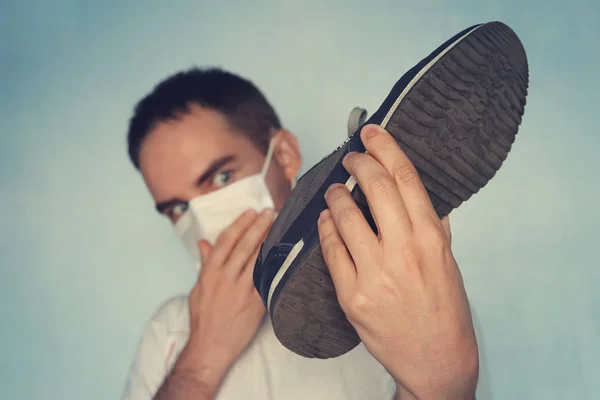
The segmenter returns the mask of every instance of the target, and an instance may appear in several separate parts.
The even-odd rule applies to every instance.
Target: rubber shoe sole
[[[484,187],[500,168],[512,146],[524,113],[529,77],[526,53],[517,35],[502,22],[491,22],[470,27],[454,36],[405,74],[396,84],[380,107],[364,124],[379,124],[391,134],[416,167],[438,216],[444,217]],[[254,272],[254,283],[268,310],[276,336],[286,348],[304,357],[317,358],[332,358],[348,352],[360,343],[360,339],[339,305],[332,280],[323,258],[318,237],[317,222],[320,212],[326,208],[324,193],[332,183],[345,183],[371,226],[376,231],[366,200],[360,189],[341,164],[344,155],[351,151],[366,152],[359,135],[360,127],[342,145],[303,176],[280,212],[261,248]]]

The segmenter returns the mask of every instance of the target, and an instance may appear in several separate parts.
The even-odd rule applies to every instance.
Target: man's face
[[[179,119],[160,123],[151,131],[144,141],[140,150],[140,169],[147,186],[157,205],[158,210],[174,222],[178,219],[186,203],[195,197],[212,192],[246,177],[259,173],[265,161],[265,155],[244,135],[234,132],[224,116],[213,110],[192,105],[189,113]],[[298,173],[301,161],[296,140],[289,132],[282,130],[275,135],[276,143],[275,151],[266,176],[266,181],[277,209],[281,208],[290,192],[290,179]]]

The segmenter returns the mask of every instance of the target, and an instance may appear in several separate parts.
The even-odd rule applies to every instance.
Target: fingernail
[[[202,256],[208,243],[205,239],[202,239],[198,241],[197,244],[198,247]]]
[[[257,212],[253,209],[247,209],[249,210],[245,210],[242,215],[246,217],[248,217],[252,215],[255,215],[256,213]]]
[[[343,161],[347,161],[349,160],[357,154],[356,152],[350,152],[348,153],[344,156]]]
[[[379,127],[375,125],[367,125],[362,129],[361,133],[361,137],[364,138],[370,138],[376,135],[379,131]]]
[[[319,218],[319,222],[324,222],[331,218],[331,213],[329,209],[324,209],[320,214]]]
[[[333,190],[344,185],[340,184],[341,183],[335,183],[331,185],[330,185],[325,194],[327,194]]]
[[[274,214],[274,210],[271,208],[266,208],[268,209],[264,209],[261,213],[265,216],[273,216]]]

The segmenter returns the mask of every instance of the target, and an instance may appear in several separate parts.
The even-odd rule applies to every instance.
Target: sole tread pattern
[[[299,355],[314,358],[329,358],[333,354],[343,354],[360,343],[360,339],[339,305],[331,277],[325,265],[320,246],[316,246],[312,251],[303,267],[302,273],[295,274],[292,281],[287,285],[285,299],[281,299],[273,316],[273,325],[281,328],[275,330],[275,334],[284,345]],[[324,314],[318,311],[322,309],[335,310]],[[326,316],[324,318],[310,318],[316,315]],[[289,318],[290,315],[307,317]],[[297,341],[298,336],[305,339],[301,341]]]
[[[514,55],[504,49],[519,48],[517,35],[502,35],[502,43],[493,39],[506,30],[489,24],[464,40],[433,66],[429,73],[419,81],[407,96],[412,101],[403,101],[394,114],[387,128],[396,138],[405,151],[418,153],[420,157],[411,158],[422,176],[424,183],[437,210],[435,202],[445,198],[444,192],[450,190],[464,201],[487,184],[500,168],[512,146],[522,118],[528,86],[527,70],[522,62],[511,63],[511,58],[524,58],[524,52]],[[442,180],[449,175],[464,186],[458,190],[456,186],[445,185]],[[448,83],[441,92],[439,80],[457,82],[464,86],[456,90],[456,84]],[[439,172],[432,176],[432,166],[426,164],[433,164]],[[463,87],[468,87],[472,93],[465,93]],[[464,193],[466,188],[472,193]]]
[[[529,70],[525,52],[516,34],[503,23],[489,23],[478,28],[437,61],[410,90],[394,112],[386,127],[416,167],[439,217],[447,215],[487,184],[501,167],[513,145],[525,109],[529,78]],[[320,247],[316,242],[310,249],[302,265],[290,277],[274,309],[272,317],[276,335],[284,346],[305,357],[328,358],[341,355],[358,345],[360,339],[339,305],[331,277],[323,259]],[[357,186],[353,195],[361,191]]]

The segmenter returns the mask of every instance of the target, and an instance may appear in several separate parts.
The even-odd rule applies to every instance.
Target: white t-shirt
[[[275,336],[269,318],[265,318],[254,340],[227,374],[216,397],[219,400],[304,400],[392,400],[395,395],[395,384],[393,379],[381,365],[371,356],[362,343],[351,351],[339,357],[325,360],[304,358],[283,347]],[[137,354],[132,363],[122,400],[151,400],[173,366],[188,339],[189,331],[188,301],[186,295],[167,300],[156,312],[146,327],[139,344]]]

